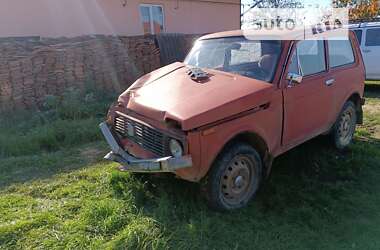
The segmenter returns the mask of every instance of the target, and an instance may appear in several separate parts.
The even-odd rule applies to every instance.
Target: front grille
[[[118,134],[124,138],[127,138],[139,145],[143,148],[154,153],[155,154],[162,157],[166,155],[166,144],[167,138],[164,134],[157,130],[151,127],[136,121],[124,116],[119,115],[115,119],[115,129]]]

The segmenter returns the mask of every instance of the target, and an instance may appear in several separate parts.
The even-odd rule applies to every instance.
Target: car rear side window
[[[352,47],[350,40],[329,40],[328,43],[329,56],[330,68],[332,68],[354,63],[355,59],[354,60],[354,55]]]
[[[290,64],[289,68],[289,72],[294,73],[301,74],[302,76],[306,76],[311,75],[322,72],[326,70],[325,57],[324,42],[321,40],[305,40],[297,43],[296,51],[293,54]]]
[[[358,41],[359,45],[361,45],[362,37],[362,30],[353,30],[355,35],[356,35],[356,37]]]
[[[380,46],[380,28],[375,28],[377,29],[367,29],[366,34],[366,38],[365,45],[368,46]]]

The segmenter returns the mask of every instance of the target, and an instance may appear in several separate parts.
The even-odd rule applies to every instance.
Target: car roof
[[[380,27],[380,19],[378,18],[371,21],[366,21],[368,22],[362,21],[351,23],[347,26],[351,29],[355,29],[369,27]]]
[[[277,38],[283,36],[284,36],[285,33],[284,32],[274,31],[260,31],[260,32],[253,30],[232,30],[230,31],[226,31],[209,34],[201,37],[199,40],[213,39],[217,38],[234,37],[250,35],[272,36]]]
[[[233,30],[229,31],[226,31],[209,34],[203,36],[198,39],[199,40],[204,40],[221,38],[234,37],[247,36],[245,37],[252,36],[257,37],[257,41],[261,37],[265,37],[265,40],[271,40],[267,38],[273,37],[273,40],[291,41],[298,40],[303,40],[304,36],[305,35],[304,30],[282,31],[276,30],[259,30],[261,31],[255,30]],[[291,36],[294,39],[287,39]],[[351,32],[353,31],[348,31]]]

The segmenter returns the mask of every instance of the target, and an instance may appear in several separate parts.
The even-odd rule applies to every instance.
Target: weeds
[[[20,111],[10,117],[4,114],[0,120],[0,158],[15,156],[30,155],[41,151],[48,152],[52,152],[67,147],[99,140],[101,136],[97,125],[104,117],[111,102],[109,98],[89,92],[84,94],[75,89],[68,89],[63,95],[63,97],[51,96],[47,96],[41,109],[34,112],[30,112]]]

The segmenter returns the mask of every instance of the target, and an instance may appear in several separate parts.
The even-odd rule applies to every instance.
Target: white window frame
[[[162,10],[163,24],[163,28],[162,32],[165,32],[165,26],[166,28],[165,19],[165,11],[163,5],[157,4],[139,4],[140,22],[143,23],[143,21],[141,13],[140,7],[149,7],[150,22],[151,34],[154,35],[155,33],[154,27],[153,16],[152,7],[160,7]]]

